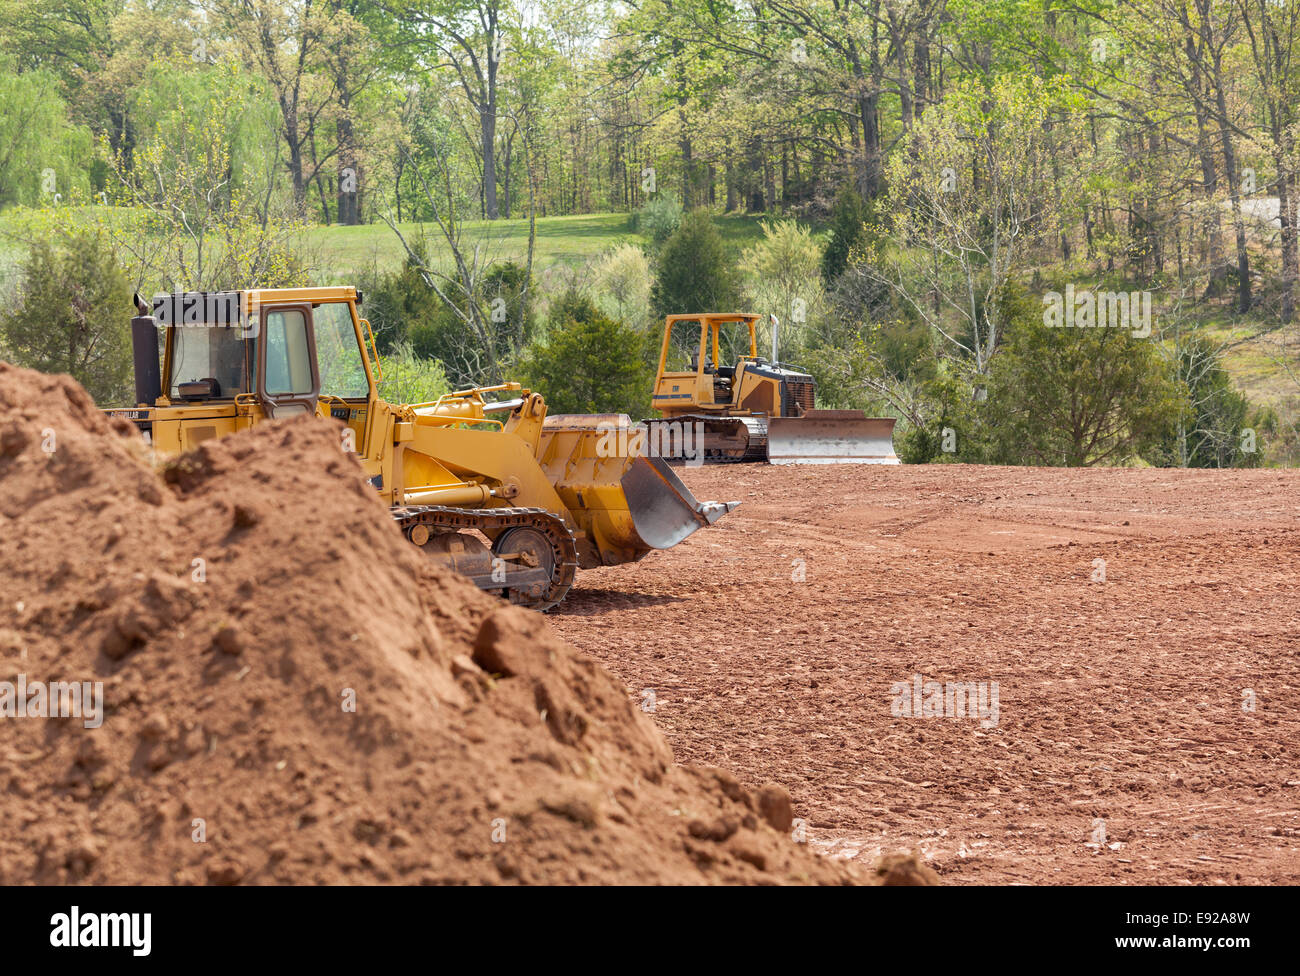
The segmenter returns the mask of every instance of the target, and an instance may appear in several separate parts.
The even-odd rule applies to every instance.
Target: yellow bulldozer
[[[137,295],[132,330],[137,407],[107,411],[135,422],[162,457],[183,453],[208,440],[278,418],[310,415],[340,422],[341,447],[356,454],[369,480],[408,539],[439,562],[514,603],[545,611],[564,600],[578,569],[629,562],[674,545],[733,509],[738,503],[698,502],[664,460],[610,448],[627,440],[609,436],[611,430],[631,427],[626,416],[548,418],[543,396],[512,383],[458,391],[429,402],[392,405],[378,396],[379,361],[368,321],[359,315],[360,295],[351,287],[162,294],[147,303]]]
[[[759,315],[748,313],[698,313],[667,315],[651,406],[661,415],[646,421],[652,443],[666,446],[662,455],[709,462],[766,461],[775,464],[816,463],[856,463],[899,464],[892,442],[894,418],[869,418],[860,410],[816,410],[814,377],[778,361],[779,321],[772,315],[772,354],[769,361],[759,357],[757,339]]]

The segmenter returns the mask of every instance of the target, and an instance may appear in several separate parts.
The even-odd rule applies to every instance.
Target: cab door
[[[258,391],[268,417],[272,419],[316,414],[320,385],[312,323],[312,310],[310,304],[268,305],[260,309],[258,325],[258,345],[260,352],[258,367]]]

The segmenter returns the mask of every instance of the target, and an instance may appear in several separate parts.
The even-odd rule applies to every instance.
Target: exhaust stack
[[[133,297],[139,314],[131,319],[131,330],[136,401],[137,405],[152,407],[162,394],[157,320],[151,315],[149,307],[137,294]]]

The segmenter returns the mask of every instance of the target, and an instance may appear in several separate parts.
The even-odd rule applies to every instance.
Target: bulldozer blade
[[[735,509],[741,502],[699,502],[662,458],[638,457],[631,464],[621,478],[621,484],[637,535],[646,546],[653,549],[669,549],[698,530],[715,522],[723,515]]]
[[[894,450],[892,436],[896,421],[892,418],[869,418],[860,410],[811,410],[799,417],[770,418],[768,428],[768,461],[773,464],[834,464],[843,463],[898,464],[899,460]]]

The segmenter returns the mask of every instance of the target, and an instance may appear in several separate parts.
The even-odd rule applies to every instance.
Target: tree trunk
[[[1227,110],[1221,85],[1216,84],[1216,94],[1220,115],[1218,123],[1228,183],[1234,228],[1237,255],[1238,289],[1238,311],[1244,313],[1251,308],[1251,289],[1249,259],[1242,208],[1237,163],[1233,138],[1227,123]]]
[[[776,210],[775,170],[769,154],[765,152],[763,156],[764,188],[765,212],[771,213]]]
[[[725,212],[730,213],[735,211],[739,205],[738,196],[736,190],[736,176],[730,140],[728,140],[726,150],[725,176],[726,184],[726,195]]]
[[[351,226],[360,224],[359,188],[360,184],[360,173],[357,150],[355,144],[355,132],[350,118],[345,115],[338,120],[337,128],[339,147],[339,165],[338,169],[337,204],[338,224]]]
[[[305,205],[305,188],[301,139],[299,138],[296,111],[285,111],[285,132],[288,151],[288,166],[290,173],[293,197],[296,210],[301,214]]]
[[[499,215],[496,180],[495,151],[495,139],[496,119],[495,98],[480,106],[480,120],[484,216],[489,220],[497,220]]]

